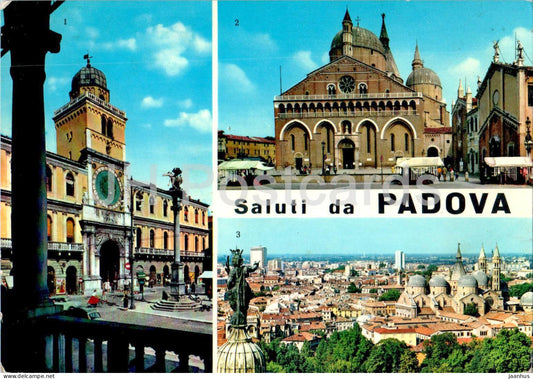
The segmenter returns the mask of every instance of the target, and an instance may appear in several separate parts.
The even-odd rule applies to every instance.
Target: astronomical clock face
[[[122,197],[122,185],[114,171],[106,167],[100,167],[95,172],[93,178],[93,191],[96,199],[99,204],[110,208],[116,208],[121,204],[120,200]]]
[[[350,93],[354,91],[355,87],[355,80],[350,76],[343,76],[339,81],[339,89],[344,93]]]

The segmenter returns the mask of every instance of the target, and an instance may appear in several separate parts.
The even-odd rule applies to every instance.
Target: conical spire
[[[493,253],[493,257],[498,257],[499,259],[500,255],[498,246],[497,243],[495,249]]]
[[[418,46],[418,43],[416,43],[414,58],[412,62],[412,69],[415,70],[415,69],[423,67],[423,62],[421,59]]]
[[[385,48],[386,49],[390,48],[389,47],[389,39],[385,24],[385,15],[383,12],[382,17],[382,25],[381,29],[380,40]]]
[[[479,257],[480,259],[482,258],[486,258],[486,256],[483,244],[482,245]]]
[[[464,96],[464,89],[462,83],[461,79],[460,81],[459,79],[458,95],[458,98],[463,98]]]
[[[458,243],[458,247],[456,257],[457,260],[460,261],[462,260],[461,250],[460,247],[460,243]]]
[[[343,23],[346,22],[352,23],[351,17],[350,17],[348,9],[346,9],[345,15],[343,21]]]

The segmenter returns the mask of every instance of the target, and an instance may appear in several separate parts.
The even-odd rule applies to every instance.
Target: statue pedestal
[[[180,262],[174,262],[171,266],[171,274],[170,291],[170,295],[174,301],[179,301],[180,296],[185,295],[185,284],[183,274],[183,264]]]

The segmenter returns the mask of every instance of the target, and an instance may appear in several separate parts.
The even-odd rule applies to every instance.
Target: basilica
[[[438,74],[424,65],[418,45],[415,46],[412,70],[405,81],[398,69],[393,56],[383,13],[380,37],[360,26],[359,21],[354,25],[347,9],[342,23],[342,29],[333,37],[329,53],[330,62],[308,74],[306,78],[274,98],[275,135],[276,143],[276,168],[281,169],[288,167],[299,169],[305,166],[315,168],[326,166],[336,169],[376,168],[382,166],[393,166],[399,157],[448,157],[451,146],[451,131],[446,103],[442,97],[442,86]]]
[[[424,315],[438,314],[445,312],[463,314],[468,306],[476,309],[478,314],[482,316],[491,310],[505,310],[507,294],[500,280],[502,262],[498,246],[495,247],[491,261],[487,259],[484,248],[482,246],[476,266],[477,270],[467,275],[462,259],[460,246],[458,246],[455,263],[446,275],[433,275],[427,284],[425,276],[419,275],[414,275],[409,278],[404,291],[401,295],[396,305],[396,314],[403,317],[412,318]]]
[[[57,153],[46,152],[46,168],[48,260],[48,289],[51,294],[66,293],[90,293],[94,290],[100,290],[106,284],[113,288],[123,288],[131,279],[131,270],[145,272],[148,285],[163,285],[170,280],[170,267],[174,259],[174,228],[171,196],[167,191],[150,184],[134,180],[128,173],[129,164],[126,160],[126,113],[112,104],[105,74],[91,65],[87,57],[87,64],[73,76],[68,103],[56,110],[53,116],[56,131]],[[181,261],[184,265],[185,282],[197,282],[204,269],[209,242],[208,204],[188,197],[182,198],[182,209],[180,213],[180,241]],[[13,257],[11,235],[11,139],[2,135],[0,155],[1,171],[0,182],[1,196],[0,211],[1,233],[2,279],[8,287],[12,286]]]

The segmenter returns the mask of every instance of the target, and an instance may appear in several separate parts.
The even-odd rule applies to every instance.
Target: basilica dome
[[[407,285],[409,286],[407,287],[425,287],[426,281],[423,275],[414,275],[410,277]]]
[[[458,284],[459,287],[477,287],[477,281],[475,277],[471,275],[464,275],[459,279]]]
[[[524,293],[520,299],[520,305],[523,307],[533,307],[533,292],[528,292]]]
[[[479,286],[484,287],[488,286],[488,276],[482,271],[477,271],[473,273],[473,275],[476,279]]]
[[[385,49],[382,43],[376,35],[372,32],[364,28],[358,26],[353,28],[352,33],[352,45],[355,47],[360,47],[369,49],[377,51],[385,55]],[[342,50],[343,44],[343,32],[341,29],[335,36],[332,41],[331,46],[331,50],[340,49]]]
[[[262,351],[256,344],[252,342],[250,337],[243,328],[231,328],[227,342],[218,348],[217,373],[255,373],[266,372],[266,361]]]
[[[429,284],[430,287],[447,287],[448,284],[444,277],[440,275],[435,275],[430,279]]]
[[[106,77],[103,72],[93,67],[88,62],[87,66],[81,68],[74,76],[72,80],[72,84],[71,89],[72,92],[79,92],[79,89],[84,86],[96,86],[107,90],[107,84]]]
[[[442,87],[440,79],[438,75],[432,70],[423,66],[412,71],[408,78],[407,77],[406,85],[410,87],[417,85],[425,84],[436,85]]]

